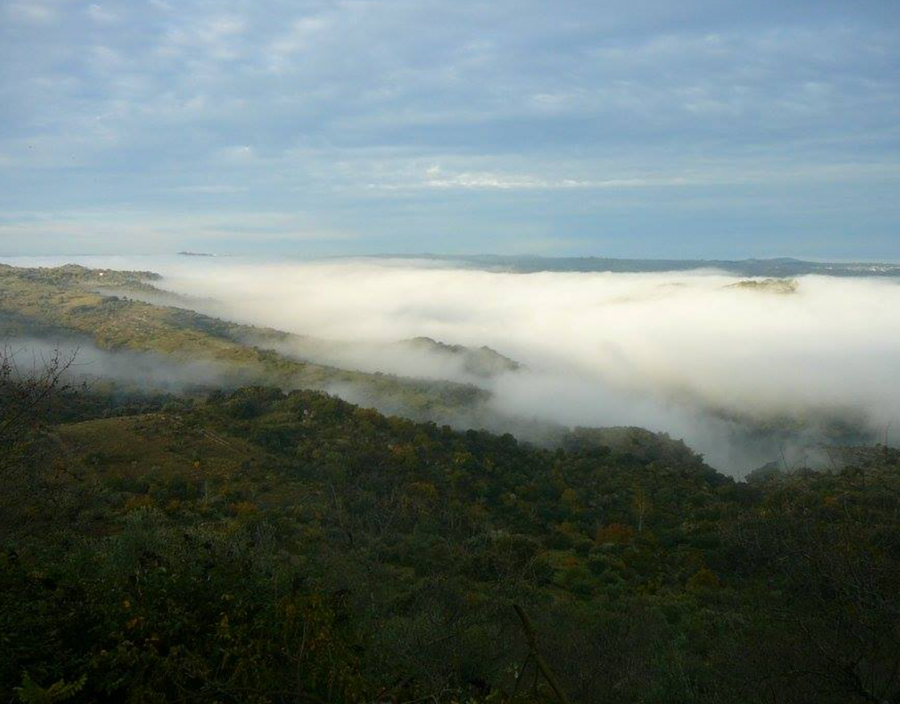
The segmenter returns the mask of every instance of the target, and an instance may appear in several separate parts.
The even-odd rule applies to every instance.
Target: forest
[[[221,380],[159,389],[116,380],[79,381],[77,353],[24,359],[8,346],[0,362],[0,702],[178,702],[689,703],[900,702],[900,451],[881,445],[835,449],[832,465],[816,469],[769,465],[738,481],[715,470],[681,441],[638,429],[552,429],[553,442],[535,443],[504,433],[455,428],[441,421],[446,409],[468,406],[475,416],[483,391],[471,385],[343,370],[290,358],[245,342],[275,334],[128,297],[121,290],[153,286],[148,272],[110,272],[70,267],[52,270],[0,270],[0,312],[7,335],[81,335],[104,349],[200,357],[226,366]],[[381,410],[341,400],[322,389],[333,378],[350,379],[391,400]]]

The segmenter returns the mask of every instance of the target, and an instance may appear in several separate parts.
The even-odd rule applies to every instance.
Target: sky
[[[678,258],[801,257],[815,259],[900,260],[900,3],[895,0],[664,1],[396,0],[285,1],[273,0],[0,0],[0,255],[158,253],[192,250],[228,254],[307,255],[435,252]]]

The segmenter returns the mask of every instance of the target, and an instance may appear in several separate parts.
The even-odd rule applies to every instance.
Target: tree
[[[802,702],[804,692],[822,702],[900,702],[900,569],[898,535],[900,531],[900,478],[894,466],[830,475],[800,475],[789,480],[762,509],[739,522],[734,534],[749,559],[750,568],[765,578],[770,586],[764,599],[752,607],[772,636],[765,641],[769,662],[760,666],[767,671],[756,680],[763,689],[777,678],[789,683]]]
[[[6,535],[27,529],[29,521],[25,520],[35,501],[52,499],[53,448],[46,438],[45,431],[51,419],[54,403],[69,388],[65,381],[66,374],[74,362],[76,354],[64,355],[57,349],[48,357],[32,357],[29,366],[24,366],[18,361],[24,352],[11,349],[8,345],[0,349],[0,527]]]

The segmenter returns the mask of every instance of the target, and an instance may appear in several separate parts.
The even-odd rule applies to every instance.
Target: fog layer
[[[2,339],[3,354],[15,365],[17,373],[25,377],[57,364],[63,371],[62,380],[71,385],[90,384],[100,380],[114,381],[125,390],[154,391],[178,393],[191,389],[205,389],[239,385],[244,379],[226,366],[205,360],[178,360],[157,353],[125,350],[112,351],[99,348],[86,339],[79,337],[14,337]]]
[[[587,426],[636,425],[682,437],[716,466],[738,474],[796,449],[759,441],[760,432],[789,428],[793,437],[818,442],[835,421],[845,422],[870,440],[883,439],[895,417],[900,433],[900,283],[893,279],[800,277],[795,286],[737,286],[739,278],[711,271],[667,273],[508,273],[411,260],[342,260],[269,263],[222,259],[156,261],[153,267],[165,276],[160,287],[198,300],[197,308],[229,319],[306,335],[354,343],[306,349],[305,354],[340,366],[474,381],[494,392],[493,406],[504,413]],[[475,378],[443,356],[391,344],[421,336],[473,347],[488,346],[524,366]],[[147,261],[131,262],[131,268],[148,268]]]

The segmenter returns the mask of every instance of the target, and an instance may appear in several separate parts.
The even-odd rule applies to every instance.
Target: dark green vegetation
[[[241,364],[233,382],[268,383],[173,395],[102,382],[86,390],[64,388],[66,357],[19,369],[6,355],[0,369],[0,702],[391,702],[778,703],[900,702],[900,452],[881,447],[842,452],[839,472],[761,470],[743,483],[716,473],[680,442],[638,429],[581,430],[561,436],[553,449],[533,447],[514,438],[391,417],[309,390],[284,391],[274,387],[348,372],[286,359],[241,343],[250,330],[185,311],[97,295],[94,289],[150,287],[151,275],[69,269],[1,271],[0,308],[9,332],[82,333],[110,348],[160,352]],[[438,406],[442,386],[377,375],[360,378]],[[450,385],[448,393],[470,393],[468,386]]]
[[[633,451],[605,447],[588,433],[572,434],[558,451],[536,449],[506,437],[390,418],[315,392],[252,387],[197,400],[160,396],[110,399],[97,394],[37,393],[53,375],[22,391],[21,381],[7,373],[3,379],[0,541],[0,700],[9,702],[20,685],[22,701],[37,701],[54,682],[74,685],[73,701],[319,702],[402,701],[557,701],[545,677],[537,675],[514,604],[531,617],[539,652],[568,700],[575,702],[895,702],[900,696],[900,453],[881,448],[859,453],[852,468],[836,473],[772,473],[741,484],[717,474],[678,443],[633,443]]]

